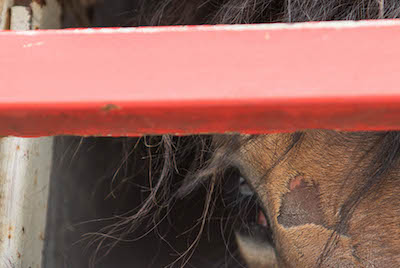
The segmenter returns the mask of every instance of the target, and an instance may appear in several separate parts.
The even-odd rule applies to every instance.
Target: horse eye
[[[243,177],[240,177],[239,180],[239,190],[240,194],[247,197],[254,196],[254,192],[253,191],[246,181]]]
[[[257,205],[259,205],[259,201],[255,193],[244,178],[240,176],[239,181],[239,192],[241,196],[247,199],[253,200],[254,203],[255,201],[255,205],[253,209],[255,209],[255,222],[257,224],[260,226],[267,227],[268,225],[267,219],[264,213],[260,207]],[[253,213],[248,213],[251,214]]]

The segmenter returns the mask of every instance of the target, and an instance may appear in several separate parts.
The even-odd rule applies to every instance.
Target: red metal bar
[[[169,133],[179,134],[198,133],[224,133],[228,132],[259,133],[315,128],[358,130],[400,129],[400,20],[385,21],[285,24],[238,26],[208,26],[83,30],[52,30],[28,32],[0,32],[0,135],[35,136],[63,134],[86,135],[131,135]]]

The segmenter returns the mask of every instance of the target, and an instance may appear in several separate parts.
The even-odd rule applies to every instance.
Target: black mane
[[[400,2],[392,0],[284,0],[182,0],[166,0],[162,1],[152,0],[140,0],[137,5],[136,15],[132,20],[133,25],[167,25],[202,24],[242,24],[261,23],[319,21],[344,20],[382,19],[389,18],[398,18],[400,14]]]

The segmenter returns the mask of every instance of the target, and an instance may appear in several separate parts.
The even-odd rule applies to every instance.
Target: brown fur
[[[339,220],[338,216],[340,208],[354,192],[364,175],[362,171],[370,165],[371,155],[365,156],[365,149],[375,150],[372,145],[377,143],[377,137],[371,134],[366,140],[366,135],[360,135],[349,133],[339,133],[331,131],[307,131],[297,146],[287,154],[286,158],[276,163],[291,140],[291,134],[278,134],[261,136],[241,149],[239,157],[235,157],[243,173],[256,190],[267,212],[274,236],[278,262],[283,267],[312,267],[317,264],[320,255],[333,232],[328,226],[334,226]],[[321,265],[323,267],[400,267],[400,230],[399,226],[400,218],[400,186],[396,181],[399,172],[398,167],[386,176],[385,183],[375,190],[373,195],[369,195],[359,203],[348,223],[348,231],[339,235],[336,245]],[[285,198],[291,191],[289,186],[292,180],[301,175],[305,182],[311,185],[317,184],[319,189],[319,198],[326,226],[320,222],[309,222],[288,226],[279,222]],[[247,258],[256,258],[256,255],[247,254]],[[247,262],[255,262],[254,259]]]

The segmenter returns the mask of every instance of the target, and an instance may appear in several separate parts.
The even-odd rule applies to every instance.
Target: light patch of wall
[[[41,267],[45,235],[50,173],[52,160],[53,137],[37,138],[21,138],[9,137],[0,139],[0,257],[0,267],[6,267],[37,268]]]

